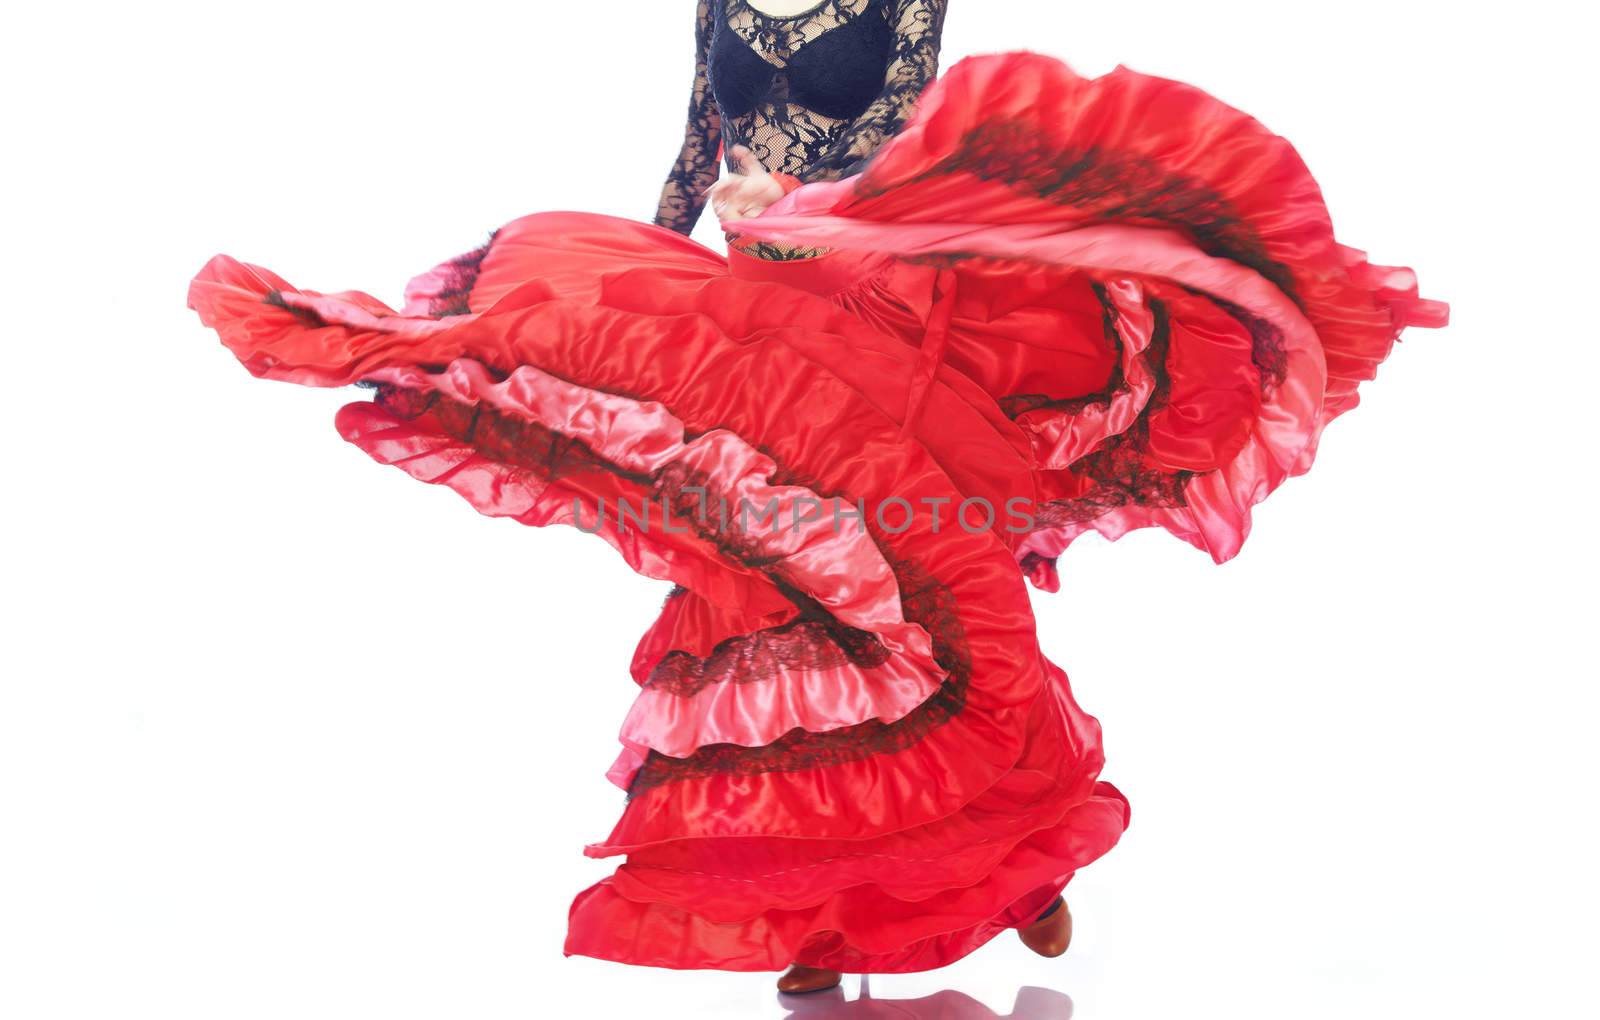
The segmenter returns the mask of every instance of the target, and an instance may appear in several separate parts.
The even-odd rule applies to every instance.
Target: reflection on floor
[[[957,991],[945,991],[914,1000],[881,1000],[870,997],[869,977],[862,976],[859,998],[847,1002],[843,987],[802,996],[779,996],[779,1002],[787,1011],[785,1020],[1070,1020],[1073,1014],[1073,1002],[1065,993],[1037,987],[1025,987],[1019,990],[1010,1014],[999,1014],[971,997]]]

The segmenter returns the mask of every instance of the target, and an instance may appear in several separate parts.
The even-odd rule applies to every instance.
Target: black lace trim
[[[1072,524],[1083,524],[1125,506],[1174,508],[1186,505],[1184,491],[1195,472],[1152,468],[1146,459],[1151,416],[1166,406],[1170,396],[1171,382],[1167,359],[1171,336],[1169,315],[1164,302],[1152,301],[1150,307],[1155,318],[1151,342],[1145,356],[1157,382],[1148,402],[1128,429],[1101,442],[1096,448],[1066,469],[1069,474],[1090,484],[1084,495],[1043,502],[1034,509],[1035,527],[1040,530]]]
[[[1209,294],[1201,295],[1211,301],[1245,327],[1251,338],[1252,350],[1251,356],[1260,378],[1260,389],[1263,396],[1268,396],[1286,380],[1288,372],[1288,358],[1283,331],[1278,325],[1253,313],[1249,309]]]
[[[469,299],[480,273],[482,263],[493,245],[499,231],[495,230],[481,247],[452,259],[445,265],[446,282],[430,300],[427,315],[436,319],[453,316],[470,314]]]
[[[844,625],[829,615],[824,619],[797,618],[780,626],[728,638],[718,645],[703,659],[681,650],[671,651],[657,663],[643,687],[689,698],[710,686],[723,683],[740,684],[770,680],[782,672],[822,670],[849,665],[864,668],[881,667],[891,656],[876,634]]]
[[[484,457],[529,470],[543,481],[554,481],[577,474],[605,471],[639,485],[651,485],[657,476],[625,470],[604,458],[584,441],[560,433],[540,424],[500,413],[488,405],[463,403],[433,391],[423,391],[387,383],[367,384],[374,392],[374,403],[398,419],[409,421],[425,419],[440,432],[467,444]]]
[[[797,247],[774,242],[753,241],[739,243],[738,247],[741,252],[754,257],[772,261],[798,261],[813,258],[827,253],[831,249],[819,247]],[[729,235],[731,242],[737,235]]]
[[[264,303],[283,310],[287,312],[306,325],[320,328],[328,324],[322,316],[311,309],[289,304],[283,296],[281,291],[276,289],[268,292],[262,298]]]

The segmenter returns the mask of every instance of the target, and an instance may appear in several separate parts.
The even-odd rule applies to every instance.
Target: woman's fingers
[[[734,200],[734,196],[743,178],[736,176],[722,178],[715,183],[707,190],[707,196],[712,205],[714,211],[720,218],[724,218],[727,210]]]
[[[748,146],[736,145],[728,151],[735,164],[735,169],[715,182],[707,189],[706,194],[716,215],[723,220],[748,218],[759,214],[783,193]]]
[[[754,177],[766,176],[767,171],[749,148],[739,144],[733,148],[731,152],[740,171],[745,174]]]
[[[759,189],[752,187],[754,183],[751,178],[741,175],[734,175],[723,179],[713,186],[708,195],[713,201],[738,202],[744,196],[756,193]]]

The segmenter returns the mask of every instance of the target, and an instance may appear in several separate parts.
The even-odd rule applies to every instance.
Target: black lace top
[[[684,145],[664,187],[655,222],[688,235],[705,206],[705,190],[718,178],[718,157],[738,143],[748,146],[769,172],[786,172],[804,181],[835,179],[851,174],[903,124],[914,103],[937,70],[941,31],[947,0],[823,0],[799,14],[784,16],[764,14],[744,0],[698,0],[695,75]]]

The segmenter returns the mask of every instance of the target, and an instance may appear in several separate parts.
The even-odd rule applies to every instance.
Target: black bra
[[[774,93],[780,75],[787,79],[787,100],[835,120],[852,120],[861,115],[882,92],[894,36],[881,0],[872,0],[860,16],[827,31],[798,48],[783,67],[775,67],[726,24],[726,6],[723,0],[713,0],[718,9],[709,56],[709,77],[713,93],[725,116],[737,118],[748,114]]]

